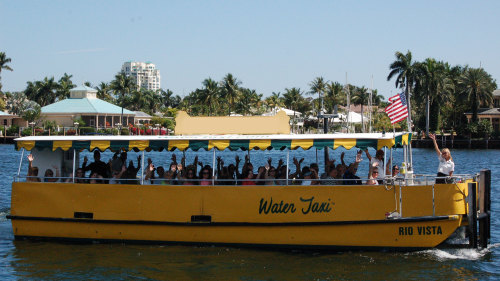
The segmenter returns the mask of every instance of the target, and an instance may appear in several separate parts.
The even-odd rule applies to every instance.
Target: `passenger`
[[[27,157],[29,163],[27,179],[25,180],[28,182],[41,182],[40,178],[38,176],[38,171],[39,173],[38,167],[33,167],[33,164],[34,158],[33,154],[29,154]]]
[[[368,180],[367,180],[366,184],[369,185],[379,185],[379,183],[377,179],[378,177],[379,172],[377,167],[372,167],[372,173]]]
[[[303,178],[301,182],[301,185],[311,185],[312,183],[312,178],[313,174],[310,170],[308,171],[303,173]]]
[[[399,167],[396,165],[395,164],[392,168],[392,172],[391,176],[393,177],[397,177],[399,174]]]
[[[164,180],[165,176],[165,172],[163,167],[161,166],[160,166],[155,169],[157,174],[157,176],[154,176],[154,170],[153,172],[153,176],[151,180],[151,184],[155,185],[160,184],[165,184]]]
[[[103,183],[102,182],[103,177],[96,172],[92,173],[91,173],[89,181],[90,185],[91,184]]]
[[[110,181],[109,180],[109,184],[119,184],[121,181],[122,176],[126,173],[126,167],[124,166],[122,166],[122,170],[120,171],[113,171],[112,177]]]
[[[287,183],[287,175],[289,171],[288,172],[288,167],[285,165],[281,165],[283,166],[279,166],[278,170],[277,168],[278,174],[278,176],[277,184],[282,185],[286,185]]]
[[[118,172],[119,174],[121,171],[123,166],[125,166],[126,168],[127,154],[126,152],[121,152],[119,155],[119,152],[116,152],[113,157],[113,159],[111,163],[111,172],[114,173]],[[119,157],[117,156],[120,155]]]
[[[365,152],[369,161],[369,177],[372,173],[373,166],[374,167],[378,167],[383,168],[384,162],[384,151],[380,149],[376,151],[376,155],[374,159],[370,154],[367,147],[365,151]],[[384,176],[383,174],[379,174],[377,179],[380,185],[381,183],[382,185]]]
[[[256,177],[256,184],[259,185],[265,185],[265,176],[267,172],[266,167],[264,166],[260,166],[258,169],[258,173]]]
[[[337,178],[338,173],[336,168],[335,165],[329,165],[329,170],[326,177],[325,177],[321,183],[323,185],[337,185],[341,183]]]
[[[347,170],[344,174],[343,178],[344,180],[343,184],[346,185],[361,185],[362,183],[359,176],[356,175],[356,174],[358,167],[357,163],[353,163],[351,164],[350,164]]]
[[[191,165],[187,167],[186,172],[186,176],[181,180],[183,180],[182,183],[184,185],[196,185],[198,184],[196,176],[196,169],[192,166]]]
[[[205,186],[212,185],[212,173],[210,167],[210,166],[206,165],[208,166],[203,167],[201,171],[200,172],[200,180],[199,184]]]
[[[162,184],[169,185],[173,185],[178,183],[175,180],[176,174],[170,170],[164,173],[164,181],[163,179]]]
[[[82,167],[83,171],[85,172],[90,170],[91,174],[96,173],[100,175],[104,178],[108,178],[108,165],[99,159],[101,159],[100,151],[96,149],[95,151],[94,149],[94,162],[90,164],[87,166],[88,159],[85,155]]]
[[[337,179],[343,179],[343,175],[344,175],[346,168],[345,170],[345,165],[341,164],[339,164],[336,166],[337,172]]]
[[[271,166],[266,169],[265,180],[265,185],[279,185],[278,181],[276,179],[276,168],[275,168],[272,166]]]
[[[252,163],[251,163],[248,155],[245,155],[245,161],[242,168],[242,171],[240,175],[243,179],[245,176],[243,175],[248,175],[247,170],[251,170],[253,176],[253,170],[254,168]]]
[[[127,181],[122,182],[125,184],[139,184],[138,180],[137,179],[137,174],[138,172],[141,168],[141,156],[138,156],[137,160],[138,164],[137,165],[137,169],[136,166],[135,168],[132,160],[129,161],[129,164],[123,178],[127,179]]]
[[[436,183],[453,183],[451,178],[453,175],[455,165],[452,158],[450,150],[447,148],[445,148],[440,151],[437,143],[435,134],[429,134],[429,136],[433,141],[435,150],[438,156],[439,163],[437,177],[441,177],[436,179]]]
[[[350,164],[343,177],[345,186],[346,185],[361,185],[362,183],[361,179],[356,174],[359,164],[362,160],[362,152],[360,149],[356,155],[355,162]]]
[[[295,173],[291,174],[290,177],[292,179],[299,179],[303,178],[303,175],[304,169],[301,169],[301,164],[304,160],[304,158],[302,158],[299,160],[297,160],[294,156],[293,160],[294,166],[295,164],[296,169]],[[309,171],[309,168],[308,168],[305,170]]]
[[[156,169],[153,163],[152,162],[151,158],[148,158],[147,162],[148,162],[147,168],[144,171],[144,181],[148,181],[149,183],[150,184],[154,184],[153,181],[155,178],[155,173]],[[112,172],[115,174],[117,174],[116,170]],[[124,167],[123,165],[122,169],[122,171]],[[125,170],[126,172],[126,169]]]
[[[245,173],[243,174],[242,185],[256,185],[255,181],[254,180],[255,176],[254,178],[253,170],[251,169],[246,169]]]
[[[54,165],[55,166],[51,166],[55,169],[56,173],[56,177],[54,177],[54,173],[51,169],[47,169],[45,172],[44,177],[44,182],[56,182],[59,180],[60,176],[59,169],[58,167]]]
[[[76,169],[74,182],[77,183],[87,183],[87,181],[83,178],[85,177],[84,172],[82,168],[77,168],[79,169]],[[69,183],[73,182],[73,174],[70,174],[69,178],[67,179],[66,180],[67,183]]]

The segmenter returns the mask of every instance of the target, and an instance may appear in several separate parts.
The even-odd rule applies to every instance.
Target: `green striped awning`
[[[170,151],[191,149],[197,151],[201,149],[208,150],[215,148],[219,150],[229,149],[234,150],[242,149],[243,150],[255,149],[266,150],[271,149],[280,150],[289,149],[293,150],[301,148],[306,150],[312,148],[322,149],[326,147],[334,149],[341,147],[348,149],[354,148],[363,149],[369,148],[380,149],[384,147],[390,148],[395,147],[400,147],[411,141],[411,133],[407,133],[391,138],[323,138],[311,139],[289,138],[278,139],[274,138],[242,139],[223,139],[219,138],[209,139],[159,139],[149,140],[145,139],[135,140],[105,140],[101,139],[89,140],[26,140],[20,139],[16,141],[16,150],[23,148],[27,150],[38,149],[50,149],[54,151],[60,149],[66,151],[72,148],[79,150],[87,150],[91,151],[95,149],[102,151],[107,150],[116,151],[123,150],[128,151],[132,150],[139,151],[159,151],[166,150]]]

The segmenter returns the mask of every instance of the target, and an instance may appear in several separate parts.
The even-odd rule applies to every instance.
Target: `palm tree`
[[[216,81],[210,78],[203,80],[203,84],[204,88],[201,91],[200,102],[207,105],[209,113],[209,116],[212,115],[212,110],[214,105],[216,105],[219,98],[220,90]]]
[[[110,85],[104,82],[102,82],[97,86],[95,88],[97,91],[97,98],[102,99],[106,101],[110,102],[114,99],[113,98],[110,93],[112,89],[111,89]]]
[[[270,109],[273,110],[284,105],[283,103],[283,99],[280,95],[282,94],[279,92],[277,93],[273,92],[271,96],[267,97],[264,102],[268,110]]]
[[[444,103],[449,99],[454,87],[453,82],[448,76],[445,66],[443,62],[438,62],[434,59],[428,57],[424,62],[416,64],[416,81],[415,90],[416,98],[422,100],[426,99],[427,104],[426,129],[426,133],[429,134],[430,130],[435,130],[438,128],[438,124],[440,113],[440,105]]]
[[[321,113],[321,110],[323,106],[321,99],[322,94],[325,92],[326,84],[323,77],[317,77],[309,84],[310,88],[310,95],[318,93],[318,117]]]
[[[45,77],[44,80],[32,82],[28,81],[27,86],[25,93],[28,99],[34,101],[42,107],[46,105],[54,103],[58,99],[57,92],[60,88],[60,86],[56,81],[55,83],[54,77],[49,78]]]
[[[252,113],[252,108],[254,108],[258,106],[262,96],[262,94],[258,94],[255,90],[244,88],[240,90],[240,96],[237,102],[237,104],[238,112],[244,115],[251,115]]]
[[[65,74],[58,80],[59,88],[56,93],[57,99],[60,100],[67,98],[70,96],[70,91],[71,89],[77,87],[71,82],[72,75],[68,75],[67,73],[63,73]]]
[[[220,84],[221,84],[221,93],[222,97],[226,99],[229,103],[229,106],[228,115],[230,115],[232,110],[233,110],[234,104],[240,93],[239,89],[239,85],[241,85],[241,82],[236,79],[231,73],[228,73],[223,79]]]
[[[387,78],[387,82],[393,77],[397,75],[395,83],[396,88],[401,88],[405,87],[406,97],[409,103],[408,111],[409,115],[408,120],[411,125],[411,100],[410,92],[413,92],[413,86],[415,81],[416,73],[416,68],[415,64],[412,60],[412,53],[408,50],[406,54],[399,52],[395,52],[396,59],[389,67],[391,71],[390,72]]]
[[[326,84],[325,97],[325,103],[326,111],[329,113],[333,113],[335,105],[342,104],[344,104],[346,99],[345,94],[343,90],[344,86],[338,82],[331,82]]]
[[[492,78],[484,69],[480,68],[467,68],[461,76],[459,77],[458,84],[461,94],[466,97],[470,104],[472,111],[472,121],[475,122],[478,120],[478,110],[481,104],[488,106],[493,102],[493,92],[496,88],[496,84]]]
[[[294,111],[294,119],[295,117],[295,113],[298,109],[300,105],[301,100],[303,100],[303,95],[302,97],[303,92],[298,88],[294,87],[290,89],[286,88],[285,90],[284,99],[284,103],[286,107]]]
[[[131,76],[127,76],[124,71],[122,71],[115,75],[115,80],[112,81],[110,85],[111,89],[113,90],[115,95],[120,94],[121,98],[119,102],[121,106],[121,114],[120,123],[123,124],[123,106],[124,108],[123,102],[125,101],[125,97],[130,94],[133,89],[137,89],[137,87],[132,77]]]
[[[3,69],[11,71],[13,71],[13,69],[9,66],[6,64],[11,62],[11,58],[7,58],[5,53],[4,52],[0,52],[0,74]]]
[[[361,105],[361,116],[362,130],[363,134],[365,132],[364,113],[364,104],[368,104],[369,97],[369,93],[365,87],[358,88],[358,86],[354,92],[354,94],[351,98],[351,102],[355,105]]]

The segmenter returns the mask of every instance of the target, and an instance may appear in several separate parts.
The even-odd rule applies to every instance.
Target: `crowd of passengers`
[[[317,163],[313,163],[308,166],[302,165],[304,158],[300,159],[293,158],[294,172],[293,174],[281,158],[276,164],[269,158],[266,165],[258,167],[256,172],[247,154],[240,171],[241,159],[236,155],[234,163],[226,165],[219,156],[215,172],[210,165],[205,165],[195,157],[192,164],[186,165],[184,156],[178,164],[176,154],[172,155],[171,162],[167,170],[162,166],[155,167],[151,159],[148,158],[143,177],[144,184],[200,185],[284,185],[288,184],[307,185],[361,185],[363,182],[357,174],[358,167],[362,159],[363,150],[359,150],[352,163],[346,164],[344,160],[344,153],[342,152],[340,158],[340,163],[336,164],[334,160],[327,160],[325,164],[325,170],[321,173]],[[95,149],[93,162],[89,164],[85,155],[82,166],[76,169],[75,176],[71,174],[68,178],[62,179],[58,167],[52,166],[56,173],[51,169],[46,170],[43,178],[44,182],[72,182],[79,183],[140,184],[141,179],[136,176],[141,169],[141,155],[137,159],[137,165],[131,160],[127,163],[127,152],[115,153],[107,163],[101,161],[101,153]],[[373,158],[366,148],[365,153],[369,161],[369,170],[368,179],[363,184],[374,185],[383,184],[383,179],[384,151],[378,150]],[[29,164],[27,181],[38,182],[42,181],[38,176],[38,167],[33,167],[34,157],[31,153],[28,157]],[[386,176],[394,178],[399,174],[399,168],[395,165],[390,169],[390,163],[386,163]],[[85,176],[88,171],[90,176]]]

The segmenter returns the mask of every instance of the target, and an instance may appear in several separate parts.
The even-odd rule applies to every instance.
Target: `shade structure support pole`
[[[72,181],[74,184],[75,180],[76,164],[76,149],[73,148],[73,160],[72,175]]]
[[[19,163],[18,171],[17,176],[19,179],[21,169],[22,163],[24,156],[25,149],[23,147]]]
[[[213,154],[212,169],[212,185],[215,185],[215,169],[216,165],[215,167],[216,153],[216,149],[214,146],[213,150]]]
[[[288,187],[289,183],[289,158],[290,150],[287,150],[286,165],[286,184]]]
[[[144,160],[145,154],[143,149],[142,153],[141,162],[141,185],[144,185]]]

